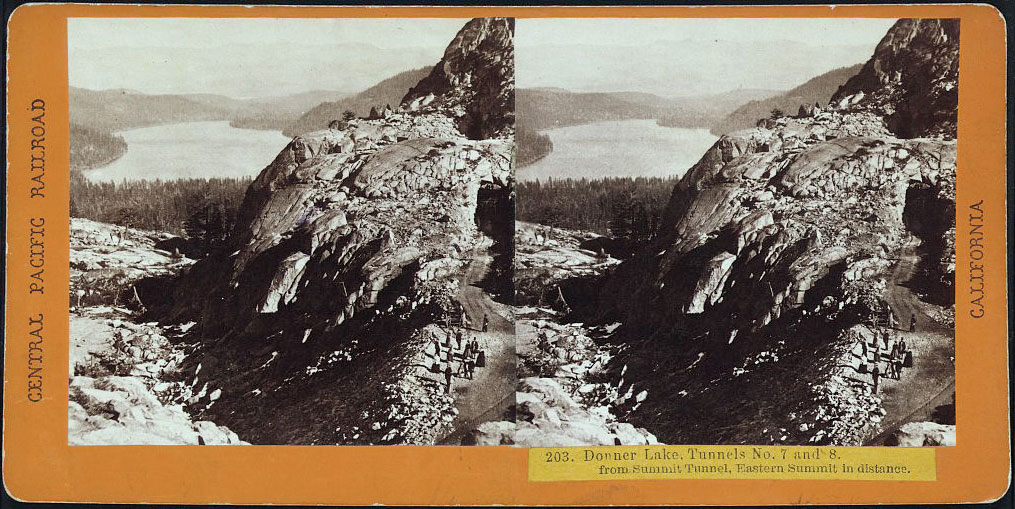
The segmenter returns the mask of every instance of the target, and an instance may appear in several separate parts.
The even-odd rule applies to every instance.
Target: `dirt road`
[[[475,337],[486,354],[487,366],[476,369],[473,380],[456,377],[453,382],[456,406],[459,413],[453,423],[454,431],[437,442],[443,445],[460,445],[463,437],[482,422],[501,420],[503,414],[514,402],[516,376],[516,362],[514,325],[509,306],[494,302],[477,284],[485,275],[492,260],[488,254],[478,254],[470,262],[458,297],[471,321],[471,329],[467,331],[467,338]],[[487,334],[481,331],[484,313],[490,320]]]
[[[886,414],[881,424],[881,432],[866,442],[871,445],[881,445],[886,437],[907,422],[927,421],[937,406],[948,404],[954,391],[954,331],[932,319],[928,312],[934,306],[922,301],[907,285],[915,273],[919,257],[911,246],[903,252],[893,270],[888,289],[888,302],[899,323],[895,326],[900,330],[899,334],[914,353],[914,367],[904,369],[899,380],[883,379],[880,392]],[[909,332],[910,318],[916,315],[916,332]]]

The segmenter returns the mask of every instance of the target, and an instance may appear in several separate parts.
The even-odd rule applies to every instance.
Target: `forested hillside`
[[[70,169],[79,170],[93,168],[105,165],[121,157],[127,151],[127,146],[123,138],[101,130],[89,128],[73,123],[70,126]]]
[[[663,126],[690,128],[709,128],[739,106],[748,101],[771,96],[778,92],[767,90],[743,89],[705,96],[667,98],[647,93],[633,92],[583,93],[554,88],[518,89],[516,96],[517,149],[518,153],[517,167],[521,168],[542,158],[552,151],[552,141],[544,134],[535,131],[611,120],[656,119]]]
[[[120,183],[104,182],[98,183],[88,181],[80,171],[72,170],[70,174],[70,216],[147,230],[163,231],[211,242],[225,238],[235,222],[235,217],[251,179],[184,179],[168,181],[154,180],[125,181]]]
[[[648,93],[630,92],[588,93],[576,92],[555,88],[518,89],[516,99],[516,117],[519,122],[537,130],[611,120],[672,118],[672,125],[682,127],[709,127],[724,116],[746,102],[770,96],[779,92],[767,90],[741,89],[714,95],[685,97],[664,97]]]
[[[111,132],[140,127],[191,121],[220,120],[229,120],[231,111],[229,107],[215,105],[208,101],[197,100],[180,95],[149,95],[126,90],[109,90],[97,91],[70,87],[69,107],[70,121],[87,128]]]
[[[522,122],[516,123],[516,132],[515,136],[516,146],[516,167],[523,167],[532,164],[552,152],[553,146],[549,136],[538,132],[532,129]]]
[[[822,108],[826,105],[839,86],[858,73],[862,67],[862,63],[853,66],[838,68],[816,77],[797,87],[783,94],[768,98],[749,102],[741,106],[721,120],[712,125],[711,130],[714,134],[719,135],[755,126],[758,120],[769,117],[773,110],[778,110],[789,115],[795,115],[801,106],[814,106],[817,102]]]
[[[619,238],[648,239],[654,232],[678,178],[638,178],[576,179],[551,179],[544,181],[521,181],[517,182],[516,220],[575,230],[590,231]]]
[[[294,95],[247,100],[241,108],[237,110],[230,122],[231,126],[240,128],[274,130],[281,131],[294,122],[305,113],[322,103],[332,101],[336,101],[348,96],[348,94],[334,91],[310,91]]]
[[[283,129],[283,133],[287,136],[296,136],[304,133],[326,128],[332,120],[341,119],[345,111],[351,111],[358,116],[366,116],[373,107],[382,108],[389,105],[397,107],[410,88],[430,73],[432,66],[406,71],[384,80],[364,91],[337,101],[322,103],[311,109]]]

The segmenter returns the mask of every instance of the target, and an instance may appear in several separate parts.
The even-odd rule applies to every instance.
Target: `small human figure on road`
[[[880,374],[879,363],[875,362],[871,372],[872,381],[873,385],[873,393],[877,395],[879,384],[879,378]]]
[[[465,361],[466,367],[466,371],[468,379],[472,380],[474,376],[475,366],[476,362],[475,357],[475,353],[470,350]]]
[[[901,373],[903,368],[905,353],[900,349],[898,349],[896,354],[893,358],[893,368],[896,380],[901,379]]]
[[[489,319],[487,314],[484,314],[483,318],[482,327],[482,331],[487,333],[489,324]]]
[[[889,309],[887,314],[888,326],[890,328],[894,328],[896,327],[896,323],[894,313]]]
[[[452,378],[452,369],[450,361],[446,366],[444,374],[445,374],[446,386],[446,393],[451,394]]]
[[[917,322],[915,313],[914,312],[911,316],[910,327],[910,332],[915,332],[916,330],[916,324]]]

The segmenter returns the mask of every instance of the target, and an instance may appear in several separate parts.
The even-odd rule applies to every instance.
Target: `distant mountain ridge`
[[[759,119],[768,117],[773,110],[778,109],[787,114],[795,114],[801,106],[811,106],[817,103],[824,107],[842,83],[854,76],[861,70],[863,64],[859,63],[853,66],[837,68],[813,78],[799,86],[777,96],[751,101],[741,106],[725,117],[711,126],[711,132],[717,135],[726,134],[737,130],[754,127]]]
[[[715,121],[747,101],[769,97],[780,92],[772,90],[744,89],[716,94],[685,97],[664,97],[650,93],[626,91],[618,92],[575,92],[559,88],[531,88],[517,90],[516,106],[518,123],[536,130],[610,120],[641,119],[665,119],[664,125],[707,128]]]
[[[346,92],[332,91],[311,91],[285,96],[245,99],[239,99],[216,94],[146,94],[126,89],[92,90],[74,87],[70,87],[70,119],[72,123],[88,128],[104,131],[116,131],[149,126],[192,121],[228,120],[238,127],[249,127],[261,129],[281,129],[303,112],[322,102],[348,96]]]
[[[298,117],[282,129],[283,134],[290,137],[325,128],[333,120],[340,119],[345,111],[352,111],[359,116],[366,116],[372,106],[383,107],[389,105],[397,107],[410,88],[432,72],[433,66],[426,66],[420,68],[402,72],[390,77],[359,93],[336,101],[319,103]]]

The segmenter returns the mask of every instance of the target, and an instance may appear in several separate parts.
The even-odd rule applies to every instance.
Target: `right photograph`
[[[518,19],[515,36],[516,154],[515,307],[518,375],[515,444],[525,446],[668,444],[733,444],[945,446],[955,444],[955,189],[960,26],[957,19],[830,18],[826,19],[558,19]]]

